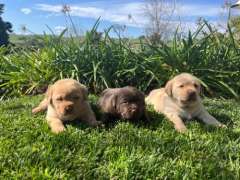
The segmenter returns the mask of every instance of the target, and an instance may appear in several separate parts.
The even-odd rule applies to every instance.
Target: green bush
[[[208,93],[217,95],[218,96],[239,98],[240,87],[240,83],[239,79],[240,75],[240,62],[239,60],[240,50],[233,37],[231,32],[231,28],[229,26],[229,35],[221,34],[213,30],[211,26],[205,21],[194,34],[190,32],[186,38],[178,38],[176,34],[170,44],[162,43],[160,47],[151,47],[155,52],[155,57],[162,57],[162,62],[168,66],[168,70],[171,71],[173,76],[181,72],[187,72],[191,73],[195,75],[201,80],[203,85],[206,89]]]
[[[164,85],[168,79],[181,72],[188,72],[193,74],[200,78],[205,89],[206,94],[228,98],[238,98],[240,90],[240,64],[239,57],[240,51],[237,43],[233,38],[230,27],[228,34],[220,34],[213,30],[206,22],[194,33],[189,32],[187,36],[179,36],[177,32],[174,37],[170,42],[153,45],[147,43],[141,39],[138,41],[119,37],[115,38],[110,37],[109,33],[115,29],[111,27],[101,34],[97,32],[99,21],[98,19],[91,31],[87,32],[83,38],[77,36],[64,38],[65,29],[59,36],[49,35],[44,36],[45,47],[39,50],[27,51],[25,50],[14,52],[10,54],[1,53],[5,50],[0,51],[0,87],[3,95],[13,96],[34,93],[38,89],[60,78],[64,78],[69,77],[77,79],[82,83],[89,87],[90,91],[97,93],[108,87],[119,87],[129,85],[135,86],[146,92],[154,88]]]

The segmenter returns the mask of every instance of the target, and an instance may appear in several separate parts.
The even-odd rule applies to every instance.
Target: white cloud
[[[120,4],[119,7],[106,7],[100,8],[97,6],[92,6],[74,5],[70,5],[70,12],[71,16],[85,17],[98,19],[97,18],[101,17],[101,19],[109,21],[115,23],[124,24],[134,26],[138,26],[137,23],[141,23],[144,21],[140,7],[143,3],[129,3],[125,4]],[[37,4],[37,9],[43,11],[49,12],[51,13],[55,13],[55,15],[59,15],[62,11],[62,5],[57,5],[41,4]],[[129,18],[128,14],[131,14],[134,19],[135,22],[132,22]]]
[[[59,34],[65,29],[67,28],[64,26],[55,26],[54,29],[56,33],[57,34]]]
[[[143,12],[143,8],[144,4],[143,2],[119,3],[114,3],[110,1],[106,4],[102,4],[102,2],[97,2],[89,4],[78,4],[73,5],[69,4],[70,8],[70,15],[72,16],[85,17],[97,19],[97,18],[101,17],[102,20],[105,20],[113,23],[122,24],[129,26],[138,27],[142,27],[146,25],[148,21],[146,17]],[[191,30],[195,25],[196,18],[201,17],[214,17],[219,16],[221,9],[221,3],[219,6],[215,5],[183,4],[178,4],[177,7],[179,7],[174,15],[173,19],[176,19],[171,23],[176,23],[178,18],[182,19],[182,23],[189,25]],[[62,15],[62,5],[38,4],[35,7],[39,10],[51,13],[50,15]],[[186,17],[189,20],[185,20]]]
[[[179,16],[199,16],[203,17],[206,16],[218,16],[221,11],[221,6],[205,5],[189,4],[185,4],[181,5],[180,3],[178,11]]]
[[[49,12],[53,12],[57,13],[61,12],[62,8],[62,5],[55,5],[41,4],[37,4],[37,9],[40,10]]]
[[[33,11],[31,9],[27,8],[23,8],[22,7],[21,12],[27,15],[31,13]]]

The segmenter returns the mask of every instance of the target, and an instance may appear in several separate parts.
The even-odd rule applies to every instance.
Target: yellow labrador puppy
[[[97,126],[101,124],[101,122],[97,121],[93,112],[88,102],[87,95],[88,93],[86,87],[81,84],[77,81],[72,79],[63,79],[59,80],[49,87],[46,93],[45,97],[38,107],[34,108],[32,111],[33,114],[43,111],[47,110],[46,118],[49,125],[53,133],[57,133],[61,132],[65,130],[64,123],[66,121],[71,121],[76,119],[80,119],[85,122],[92,126]]]
[[[193,118],[197,118],[203,121],[204,123],[216,126],[223,127],[227,127],[218,121],[206,111],[201,101],[200,96],[200,83],[198,79],[190,74],[186,73],[181,74],[176,76],[171,80],[167,82],[165,88],[156,89],[151,91],[149,95],[145,99],[147,104],[152,104],[154,108],[157,112],[163,113],[174,125],[177,131],[182,132],[186,131],[187,129],[183,122],[183,119],[189,120]]]

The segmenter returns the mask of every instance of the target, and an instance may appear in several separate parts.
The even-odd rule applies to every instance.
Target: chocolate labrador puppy
[[[103,91],[101,95],[98,103],[103,114],[105,119],[104,122],[108,122],[111,119],[115,119],[117,118],[131,121],[136,122],[140,120],[144,120],[146,122],[150,121],[147,115],[145,107],[144,94],[140,91],[135,88],[130,86],[125,86],[127,87],[119,88],[109,88]]]

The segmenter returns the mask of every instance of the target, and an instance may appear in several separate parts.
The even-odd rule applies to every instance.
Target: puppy
[[[218,121],[206,111],[201,101],[200,96],[200,81],[195,77],[190,74],[186,73],[181,74],[176,76],[171,80],[167,82],[165,88],[158,89],[152,90],[146,99],[145,99],[147,104],[151,104],[157,112],[163,113],[174,125],[176,130],[180,132],[183,132],[187,130],[186,126],[184,125],[183,120],[184,119],[188,120],[193,118],[197,118],[203,121],[204,123],[212,125],[222,127],[226,126]]]
[[[100,125],[100,122],[96,120],[95,116],[88,102],[87,95],[88,93],[86,87],[81,84],[77,81],[72,79],[63,79],[59,80],[49,87],[46,93],[45,97],[38,107],[34,108],[32,111],[33,114],[43,111],[47,110],[46,118],[49,125],[53,133],[59,133],[65,130],[64,122],[71,121],[76,119],[80,119],[85,122],[92,126],[96,126]]]
[[[141,119],[147,121],[149,121],[145,108],[144,94],[135,88],[134,87],[126,86],[127,87],[119,88],[109,88],[103,91],[100,98],[98,103],[102,112],[103,112],[104,116],[104,118],[108,119],[111,118],[118,118],[133,121],[137,121]]]

